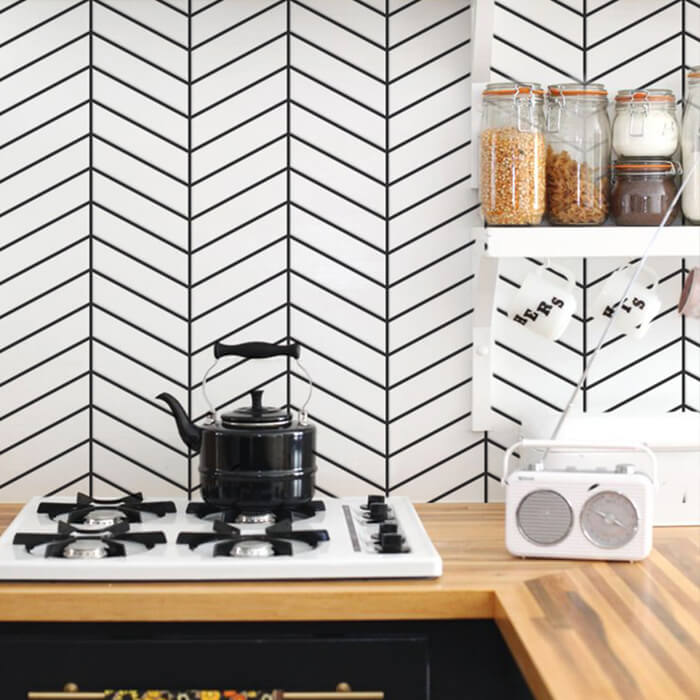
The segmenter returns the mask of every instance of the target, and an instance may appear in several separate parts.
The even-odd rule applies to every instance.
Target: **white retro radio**
[[[524,557],[624,560],[631,561],[644,559],[651,552],[654,497],[654,486],[657,482],[657,465],[654,453],[645,444],[607,445],[588,443],[568,443],[556,440],[520,440],[505,452],[503,475],[506,499],[506,547],[511,554]],[[651,473],[639,470],[632,464],[619,464],[612,470],[584,470],[571,467],[563,470],[546,470],[541,461],[509,474],[509,465],[512,454],[519,449],[543,449],[546,455],[550,450],[573,452],[644,452],[649,461]]]

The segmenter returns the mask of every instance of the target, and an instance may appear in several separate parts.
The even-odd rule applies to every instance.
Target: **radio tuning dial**
[[[616,491],[601,491],[587,500],[582,509],[580,519],[583,532],[587,539],[598,547],[606,549],[614,549],[621,548],[632,540],[639,527],[639,518],[637,510],[633,502],[626,496]]]

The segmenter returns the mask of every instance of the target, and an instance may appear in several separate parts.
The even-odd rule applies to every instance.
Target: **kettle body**
[[[303,425],[296,419],[287,426],[273,429],[255,428],[227,428],[220,423],[203,427],[199,463],[199,469],[202,498],[207,502],[222,506],[235,505],[244,510],[256,511],[283,506],[291,506],[310,501],[314,496],[316,467],[315,460],[315,427],[310,424]]]
[[[216,366],[215,362],[205,376],[202,387],[211,411],[201,427],[192,422],[179,402],[171,394],[163,393],[157,397],[167,403],[173,414],[181,438],[190,449],[198,453],[202,500],[221,507],[233,506],[247,512],[264,512],[279,507],[300,505],[311,500],[314,496],[316,467],[315,459],[316,427],[307,420],[305,408],[311,394],[295,419],[287,408],[264,407],[262,403],[262,389],[251,390],[251,404],[220,415],[206,395],[206,379]],[[217,341],[214,347],[215,358],[232,355],[253,359],[284,355],[298,359],[301,351],[297,343],[283,346],[259,342],[225,345]]]

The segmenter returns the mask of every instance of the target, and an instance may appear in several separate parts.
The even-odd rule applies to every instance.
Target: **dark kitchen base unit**
[[[286,690],[332,690],[341,682],[348,682],[354,690],[384,690],[386,700],[474,700],[496,699],[523,700],[532,698],[495,624],[489,620],[461,621],[322,623],[99,623],[11,623],[0,626],[0,695],[3,700],[26,700],[26,691],[59,690],[68,682],[76,683],[82,691],[100,691],[105,688],[238,688],[282,688]]]

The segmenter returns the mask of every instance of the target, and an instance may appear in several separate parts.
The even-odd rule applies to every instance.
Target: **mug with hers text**
[[[563,335],[576,309],[576,300],[574,294],[574,276],[564,268],[547,264],[528,274],[512,300],[508,313],[509,317],[519,324],[550,340],[557,340]]]

